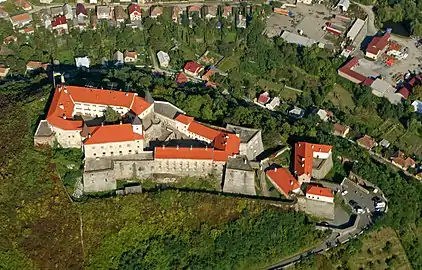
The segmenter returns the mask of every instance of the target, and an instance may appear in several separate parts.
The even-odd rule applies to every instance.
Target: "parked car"
[[[347,190],[343,190],[341,194],[344,196],[344,195],[348,194],[348,191]]]

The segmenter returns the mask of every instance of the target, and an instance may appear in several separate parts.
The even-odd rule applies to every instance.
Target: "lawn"
[[[399,138],[398,142],[395,143],[398,147],[406,153],[412,153],[420,157],[422,156],[422,138],[419,136],[415,134],[409,133],[411,132],[406,132],[404,135]]]
[[[226,43],[231,43],[236,41],[236,33],[234,32],[228,32],[230,33],[226,33],[228,34],[224,36],[223,42]]]
[[[355,105],[352,96],[352,94],[345,89],[340,85],[336,84],[333,89],[326,97],[325,101],[330,101],[333,105],[338,107],[342,110],[346,111],[347,110],[351,110],[355,108]]]
[[[300,92],[295,91],[285,87],[282,83],[273,82],[263,79],[259,79],[256,85],[263,89],[270,91],[272,90],[277,93],[277,94],[282,101],[295,101]]]
[[[291,153],[290,151],[286,151],[284,152],[271,161],[283,167],[287,167],[287,169],[290,165],[290,161]]]
[[[223,57],[223,56],[211,51],[209,51],[207,50],[200,58],[198,61],[202,64],[205,65],[216,65]]]
[[[237,67],[239,64],[240,56],[231,56],[223,59],[217,67],[221,70],[221,71],[226,72],[233,68]]]

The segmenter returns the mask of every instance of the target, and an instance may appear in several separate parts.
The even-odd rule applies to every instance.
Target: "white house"
[[[76,66],[79,68],[83,67],[88,68],[90,67],[90,59],[86,56],[84,57],[76,57],[75,60]]]
[[[125,52],[124,55],[124,62],[127,63],[136,62],[137,60],[138,54],[135,52]]]
[[[280,104],[280,99],[278,97],[274,97],[270,102],[265,105],[266,108],[272,111],[276,109],[275,108],[279,106]]]
[[[169,56],[166,52],[160,51],[157,54],[157,55],[159,62],[160,66],[164,67],[168,67],[170,61],[170,57]]]
[[[306,198],[312,200],[313,200],[330,203],[334,203],[334,196],[331,191],[330,189],[323,187],[313,185],[309,185],[306,191]]]

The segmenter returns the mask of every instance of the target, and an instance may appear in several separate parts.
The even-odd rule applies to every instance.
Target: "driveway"
[[[378,32],[378,30],[375,26],[375,16],[373,10],[373,6],[367,6],[354,2],[352,2],[362,8],[364,12],[368,15],[367,26],[367,35],[373,36],[374,35]]]

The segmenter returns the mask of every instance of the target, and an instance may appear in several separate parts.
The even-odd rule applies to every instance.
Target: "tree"
[[[108,106],[105,111],[104,114],[105,121],[110,123],[114,123],[120,120],[121,120],[121,114],[119,113],[109,106]]]

